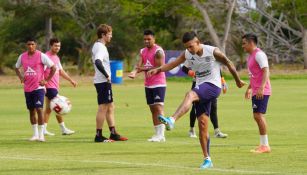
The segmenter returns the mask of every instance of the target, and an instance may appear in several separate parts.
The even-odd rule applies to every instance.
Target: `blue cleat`
[[[201,164],[200,169],[206,169],[214,167],[213,166],[213,164],[211,160],[209,159],[205,159],[203,163]]]
[[[160,122],[166,125],[166,130],[170,130],[174,128],[174,123],[176,122],[169,117],[165,117],[161,115],[159,115],[158,118]]]

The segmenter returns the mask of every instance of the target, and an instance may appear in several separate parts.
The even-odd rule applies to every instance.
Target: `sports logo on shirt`
[[[26,72],[25,70],[25,75],[28,76],[35,76],[36,74],[36,73],[32,68],[28,66]]]
[[[146,59],[146,65],[145,63],[144,67],[149,68],[153,67],[153,66],[148,59],[147,61]]]

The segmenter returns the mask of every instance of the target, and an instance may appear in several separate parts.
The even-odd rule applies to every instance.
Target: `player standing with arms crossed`
[[[226,65],[236,81],[236,85],[240,88],[244,86],[245,84],[239,77],[233,64],[218,48],[201,44],[196,35],[195,32],[186,32],[183,36],[182,40],[186,49],[187,50],[183,53],[174,61],[157,68],[153,69],[148,72],[148,76],[152,75],[170,70],[184,62],[187,67],[191,67],[194,72],[195,70],[196,80],[196,87],[186,93],[186,95],[183,101],[177,109],[175,113],[170,117],[159,116],[159,120],[166,125],[167,130],[174,128],[175,121],[188,112],[193,102],[198,102],[196,106],[196,111],[198,119],[200,144],[203,152],[204,160],[200,167],[201,169],[205,169],[213,167],[209,152],[209,148],[210,142],[208,128],[208,123],[210,112],[211,101],[217,98],[221,91],[220,63]]]
[[[145,73],[145,82],[144,80],[145,87],[145,91],[147,103],[150,109],[152,115],[152,119],[154,127],[155,133],[152,137],[147,140],[153,142],[165,142],[165,125],[161,123],[158,119],[158,115],[164,115],[163,108],[166,89],[166,82],[165,73],[161,72],[155,75],[151,76],[147,76],[147,71],[165,64],[165,55],[163,49],[158,45],[155,42],[154,32],[150,30],[144,30],[144,40],[145,48],[140,50],[140,58],[135,68],[128,76],[131,78],[135,78],[137,73],[144,71]]]
[[[247,34],[242,37],[242,47],[249,55],[247,62],[250,78],[250,83],[246,91],[245,96],[246,99],[252,99],[252,104],[254,120],[255,120],[258,126],[260,137],[260,145],[256,148],[250,151],[257,153],[268,153],[272,151],[269,145],[267,131],[267,123],[265,118],[265,114],[267,109],[268,101],[271,94],[271,86],[269,76],[269,70],[268,59],[265,53],[259,48],[257,48],[257,42],[258,40],[256,35],[252,34]]]
[[[27,47],[27,51],[23,53],[19,56],[15,66],[15,71],[20,80],[24,85],[24,90],[27,108],[29,111],[30,118],[30,122],[32,126],[33,132],[33,136],[28,140],[33,141],[38,141],[45,142],[44,131],[44,123],[43,108],[45,91],[44,87],[47,82],[50,81],[56,70],[54,63],[49,59],[47,55],[36,49],[37,44],[35,38],[28,38],[26,42]],[[48,76],[44,78],[44,64],[51,70]],[[21,66],[23,70],[23,74],[20,72]],[[37,113],[37,118],[35,117]]]
[[[61,42],[56,38],[52,38],[49,43],[51,48],[50,49],[50,50],[46,52],[46,55],[52,60],[56,67],[56,71],[54,75],[50,81],[46,84],[46,92],[45,97],[46,95],[45,102],[45,108],[44,115],[45,129],[44,134],[52,136],[56,134],[48,132],[47,127],[51,112],[50,105],[50,101],[55,97],[58,95],[59,88],[59,84],[60,76],[67,80],[68,81],[74,86],[72,87],[76,87],[77,83],[66,73],[61,64],[60,59],[57,54],[60,50],[61,46]],[[62,135],[70,135],[75,133],[76,132],[67,128],[66,128],[63,117],[59,114],[56,114],[56,117],[62,132]],[[45,76],[47,76],[50,72],[50,68],[46,68],[45,71]]]

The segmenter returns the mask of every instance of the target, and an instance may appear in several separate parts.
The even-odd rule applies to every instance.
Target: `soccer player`
[[[111,74],[110,67],[109,54],[106,45],[111,42],[112,34],[112,27],[106,24],[102,24],[97,28],[97,32],[98,40],[94,44],[92,48],[92,60],[94,64],[95,73],[94,78],[94,83],[97,93],[98,109],[96,117],[96,135],[94,141],[97,142],[107,142],[120,141],[124,141],[128,140],[127,138],[122,136],[118,134],[115,128],[115,126],[113,96],[111,84]],[[106,118],[109,128],[110,132],[110,136],[111,137],[107,138],[102,135],[102,128]]]
[[[256,34],[247,34],[242,37],[242,47],[249,55],[247,63],[249,72],[250,79],[250,83],[247,89],[245,94],[245,98],[248,99],[252,98],[253,117],[256,122],[258,126],[260,137],[260,145],[255,149],[251,150],[251,152],[260,153],[267,153],[271,152],[268,140],[267,129],[267,123],[265,118],[265,114],[267,109],[268,101],[271,94],[271,86],[269,78],[269,70],[268,59],[265,53],[261,49],[257,47],[257,42],[258,40]]]
[[[183,101],[177,109],[175,113],[170,117],[159,116],[159,120],[166,125],[166,129],[170,130],[170,129],[174,128],[175,121],[177,120],[186,113],[187,113],[193,102],[196,102],[196,112],[198,119],[200,143],[203,152],[204,160],[200,167],[202,169],[210,168],[213,167],[209,152],[209,144],[210,144],[208,128],[208,123],[210,111],[211,101],[215,99],[219,96],[221,89],[220,63],[226,65],[236,81],[236,85],[240,88],[244,86],[245,83],[240,79],[233,64],[218,48],[207,45],[204,45],[200,43],[195,32],[186,32],[183,36],[182,40],[186,49],[175,61],[166,64],[158,68],[148,71],[148,76],[152,75],[170,70],[184,62],[187,67],[191,67],[194,72],[195,70],[196,80],[196,87],[186,93],[186,95]]]
[[[45,98],[45,108],[44,115],[45,129],[44,134],[47,135],[53,136],[56,134],[49,132],[48,133],[47,126],[51,112],[50,105],[50,101],[55,97],[58,95],[59,85],[59,80],[60,76],[67,80],[68,81],[75,87],[76,87],[77,83],[64,71],[61,64],[60,59],[57,54],[60,50],[61,46],[61,42],[56,38],[52,38],[49,43],[51,48],[50,49],[50,50],[46,52],[46,55],[52,60],[56,67],[56,71],[54,75],[50,81],[45,85],[46,87],[46,92],[45,96],[48,98]],[[61,129],[62,135],[70,135],[75,133],[76,132],[67,128],[66,128],[63,117],[57,113],[56,117],[58,122]],[[51,69],[47,68],[45,70],[45,76],[49,74],[50,70]]]
[[[165,55],[163,50],[160,46],[155,43],[155,39],[154,32],[150,30],[145,30],[143,38],[144,42],[145,48],[140,50],[140,54],[141,60],[140,58],[135,68],[128,76],[131,78],[135,78],[137,73],[144,71],[145,73],[145,82],[144,80],[145,87],[145,91],[147,103],[150,109],[152,115],[152,119],[154,127],[155,133],[152,137],[147,140],[153,142],[165,142],[165,134],[164,136],[165,129],[165,125],[161,123],[158,119],[158,115],[164,115],[163,111],[164,100],[166,88],[166,82],[165,73],[161,72],[157,74],[150,77],[146,75],[147,71],[154,68],[159,67],[165,63]]]
[[[210,118],[212,125],[213,123],[214,131],[214,136],[217,138],[227,138],[228,135],[221,132],[218,125],[217,106],[217,99],[213,100],[212,99],[211,106]],[[190,113],[190,124],[189,137],[193,138],[197,138],[197,136],[194,128],[196,119],[195,103],[193,101],[192,106]],[[185,66],[183,66],[182,69],[183,72],[187,74],[193,78],[192,88],[191,89],[195,88],[196,82],[194,76],[195,78],[195,72],[189,68]],[[227,89],[227,85],[221,72],[221,81],[223,89],[223,93],[226,93]]]
[[[29,111],[30,118],[30,122],[32,126],[33,132],[33,136],[28,140],[33,141],[38,141],[45,142],[44,133],[44,122],[43,111],[44,97],[45,93],[44,86],[50,81],[56,70],[54,63],[49,59],[47,55],[36,49],[37,44],[35,38],[28,38],[26,42],[27,51],[23,53],[19,56],[15,66],[15,71],[21,82],[24,86],[24,90],[27,108]],[[47,77],[44,77],[44,64],[51,70]],[[20,70],[22,66],[23,75]],[[37,113],[37,118],[35,117]]]

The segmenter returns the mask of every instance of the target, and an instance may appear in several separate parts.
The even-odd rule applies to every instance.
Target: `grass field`
[[[228,82],[230,88],[227,94],[220,96],[218,104],[219,124],[223,132],[229,134],[229,138],[225,139],[211,138],[211,154],[214,165],[213,169],[202,171],[197,168],[203,160],[198,140],[187,137],[187,132],[189,128],[189,119],[187,115],[177,122],[174,130],[166,133],[167,139],[166,143],[150,143],[146,140],[152,135],[153,131],[149,110],[145,102],[143,85],[141,81],[125,81],[124,85],[113,85],[116,110],[115,112],[118,132],[130,138],[128,142],[104,143],[93,143],[95,132],[96,94],[90,78],[83,82],[79,82],[80,86],[74,89],[67,86],[62,87],[61,94],[70,98],[73,104],[73,111],[65,119],[66,125],[70,128],[76,130],[76,134],[69,136],[62,136],[55,117],[51,118],[48,127],[50,131],[55,132],[57,136],[47,137],[46,143],[30,142],[26,140],[32,135],[22,89],[18,86],[17,77],[12,77],[14,83],[8,84],[1,82],[0,90],[0,174],[11,175],[72,174],[169,174],[294,174],[307,174],[307,79],[283,80],[272,80],[273,94],[270,100],[267,116],[269,127],[269,139],[272,150],[271,154],[256,155],[248,152],[260,142],[256,125],[252,118],[251,103],[243,98],[245,89],[237,89],[233,81]],[[185,92],[190,88],[191,82],[180,82],[172,81],[168,83],[165,107],[165,115],[171,115],[182,100]],[[212,136],[213,130],[210,124],[210,133]],[[107,136],[107,126],[104,130]]]

